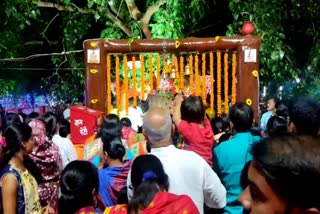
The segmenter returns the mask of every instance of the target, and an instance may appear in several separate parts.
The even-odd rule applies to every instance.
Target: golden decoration
[[[90,42],[90,46],[94,48],[97,47],[97,43],[95,42]]]
[[[99,71],[96,69],[90,69],[90,73],[95,74]]]
[[[216,36],[215,38],[215,42],[218,42],[220,40],[220,36]]]
[[[248,98],[247,100],[246,98],[246,104],[250,106],[252,105],[252,100]]]
[[[253,70],[252,73],[252,74],[254,77],[258,77],[258,71],[257,70]]]
[[[93,104],[97,103],[98,101],[98,99],[92,99],[89,101]]]
[[[179,41],[175,41],[175,48],[178,48],[180,46],[180,42]]]

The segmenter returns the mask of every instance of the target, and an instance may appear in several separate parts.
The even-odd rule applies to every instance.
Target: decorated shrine
[[[118,114],[123,110],[127,115],[129,107],[138,105],[138,101],[147,99],[148,94],[162,93],[171,94],[182,91],[184,94],[200,96],[208,108],[213,109],[219,115],[229,112],[229,106],[237,101],[243,101],[252,107],[255,113],[255,119],[258,120],[259,72],[259,47],[262,40],[258,37],[247,35],[247,36],[203,38],[193,38],[173,40],[160,39],[144,40],[115,40],[93,39],[84,41],[86,78],[86,103],[88,107],[108,113],[112,111]]]

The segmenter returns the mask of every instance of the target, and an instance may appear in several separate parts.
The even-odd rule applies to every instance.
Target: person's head
[[[241,102],[237,102],[239,103],[234,104],[230,109],[229,115],[232,127],[236,132],[246,132],[250,131],[251,128],[253,123],[253,111],[250,106],[247,105]]]
[[[277,102],[275,106],[276,110],[275,114],[280,117],[287,118],[289,117],[289,112],[288,108],[284,102],[280,101],[281,102]]]
[[[64,138],[66,138],[71,132],[70,127],[70,123],[69,121],[65,119],[61,119],[59,123],[59,135]]]
[[[49,140],[50,138],[50,141],[55,133],[56,133],[57,129],[57,120],[56,115],[52,112],[47,112],[46,114],[45,112],[44,118],[46,126],[46,134]]]
[[[306,138],[290,135],[284,135],[272,138],[267,138],[262,142],[254,144],[251,151],[253,159],[250,165],[248,175],[249,185],[242,194],[239,199],[243,206],[253,214],[262,214],[266,213],[270,214],[283,213],[289,214],[304,213],[320,213],[320,199],[319,195],[320,189],[320,158],[319,154],[320,148],[319,139],[310,137]]]
[[[65,103],[68,109],[71,105],[72,103],[72,101],[71,100],[67,100]]]
[[[155,148],[160,147],[167,146],[172,144],[172,120],[170,114],[169,109],[165,109],[160,107],[156,107],[149,109],[149,110],[145,115],[143,121],[143,132],[151,148]]]
[[[28,124],[32,129],[32,133],[33,137],[35,150],[40,146],[46,143],[47,141],[46,134],[46,130],[45,123],[43,121],[36,119],[31,119],[31,120]]]
[[[34,140],[33,136],[32,129],[29,125],[25,123],[15,124],[7,127],[3,134],[6,140],[6,145],[3,149],[4,155],[3,159],[4,159],[3,163],[8,163],[13,156],[18,155],[20,160],[22,157],[23,164],[38,182],[42,182],[43,179],[41,174],[41,170],[32,160],[29,156],[33,149],[34,145]]]
[[[205,108],[203,104],[202,100],[200,96],[190,96],[183,100],[183,101],[181,105],[181,119],[187,121],[187,122],[200,123],[204,120],[205,112]]]
[[[307,135],[311,135],[315,136],[319,134],[318,133],[320,125],[319,118],[320,120],[320,106],[318,102],[314,99],[310,97],[306,96],[301,96],[303,97],[298,97],[293,99],[289,104],[289,111],[290,119],[291,123],[289,124],[290,126],[291,131],[294,131],[293,130],[298,134]]]
[[[270,97],[272,98],[268,99],[267,106],[267,110],[270,111],[275,112],[276,108],[276,103],[278,103],[280,101],[279,98],[275,97]]]
[[[148,108],[146,109],[151,109],[156,107],[160,107],[165,109],[169,109],[170,107],[171,101],[168,97],[160,95],[153,95],[149,94],[147,100],[148,100],[147,104],[148,102]]]
[[[273,116],[268,120],[267,127],[267,132],[270,137],[272,137],[288,133],[288,122],[285,118],[277,116]]]
[[[130,119],[126,117],[125,117],[120,120],[120,121],[123,126],[127,127],[131,127],[132,125],[132,123]]]
[[[83,107],[84,103],[84,96],[82,95],[81,94],[78,98],[78,105],[82,105]]]
[[[119,117],[115,114],[108,114],[104,119],[103,123],[101,127],[97,136],[98,137],[104,137],[106,140],[106,138],[111,139],[115,137],[119,137],[120,138],[122,134],[122,125],[121,125]]]
[[[29,114],[26,119],[26,123],[29,124],[31,120],[34,120],[32,119],[43,121],[41,122],[45,123],[45,119],[44,118],[40,113],[36,112],[33,112]]]
[[[108,165],[110,165],[112,161],[113,162],[118,161],[116,162],[122,163],[124,157],[126,152],[125,148],[122,143],[121,139],[117,137],[112,139],[106,139],[103,137],[102,136],[103,148],[105,159],[105,163]]]
[[[164,170],[160,160],[154,155],[149,154],[147,155],[142,155],[137,157],[134,161],[132,165],[131,172],[131,180],[132,186],[133,190],[134,194],[132,199],[129,204],[129,213],[138,213],[138,211],[144,209],[149,206],[150,203],[153,199],[157,192],[162,191],[167,191],[169,187],[169,182],[168,177]]]
[[[6,163],[15,155],[20,152],[25,156],[32,152],[33,146],[33,141],[32,130],[30,126],[25,123],[20,123],[22,124],[16,124],[8,126],[5,130],[3,134],[6,140],[6,145],[3,149],[4,155],[4,162]]]
[[[10,112],[5,115],[5,118],[2,125],[2,129],[5,130],[7,126],[8,127],[12,125],[17,125],[22,123],[20,118],[18,114]]]
[[[61,195],[59,199],[59,214],[67,214],[74,213],[81,208],[94,205],[94,198],[98,191],[99,183],[98,172],[96,167],[88,161],[83,161],[77,160],[70,163],[66,166],[62,172],[60,180],[60,185]]]
[[[230,128],[229,123],[230,122],[225,115],[225,117],[219,117],[219,116],[214,118],[210,121],[212,129],[214,133],[214,134],[218,134],[222,132],[228,132]]]

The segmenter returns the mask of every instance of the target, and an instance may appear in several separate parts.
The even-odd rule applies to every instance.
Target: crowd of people
[[[287,104],[275,97],[268,100],[268,111],[262,115],[258,130],[254,125],[254,115],[251,107],[244,103],[239,102],[231,106],[229,113],[211,118],[206,112],[201,97],[192,96],[186,97],[182,94],[177,94],[173,101],[159,95],[152,95],[141,119],[142,123],[132,123],[130,118],[120,118],[114,114],[107,115],[93,141],[97,149],[95,158],[87,160],[78,157],[70,137],[70,114],[67,110],[63,118],[58,118],[54,113],[22,115],[11,113],[4,114],[0,135],[0,197],[0,213],[19,213],[34,214],[38,213],[85,214],[97,213],[114,214],[203,214],[216,213],[239,214],[245,213],[260,214],[297,214],[304,213],[313,214],[320,213],[320,199],[317,195],[320,189],[320,143],[319,139],[320,117],[320,103],[310,97],[297,97]],[[144,152],[137,156],[130,155],[130,144],[141,143]],[[178,147],[178,141],[183,142]]]

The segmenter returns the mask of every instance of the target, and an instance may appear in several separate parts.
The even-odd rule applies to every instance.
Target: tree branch
[[[58,10],[59,11],[71,11],[69,12],[75,11],[75,9],[79,12],[85,14],[93,14],[94,12],[94,10],[90,9],[83,9],[79,7],[72,3],[71,4],[72,7],[68,6],[64,6],[57,4],[49,2],[39,1],[33,3],[37,5],[37,7],[50,8],[54,8]]]
[[[72,51],[66,51],[66,52],[64,51],[60,53],[53,53],[39,54],[29,55],[31,56],[20,58],[8,58],[0,59],[0,62],[12,62],[27,61],[35,58],[47,56],[60,56],[76,53],[81,53],[84,51],[82,50],[76,50]]]
[[[126,3],[131,17],[135,20],[136,20],[136,21],[141,19],[143,15],[143,14],[139,9],[135,3],[135,0],[126,0]]]
[[[106,7],[105,9],[105,13],[107,17],[108,18],[118,26],[128,37],[131,37],[132,35],[132,33],[130,29],[118,18],[114,15],[110,9]]]
[[[152,16],[162,5],[166,3],[166,1],[164,0],[160,0],[155,4],[153,5],[148,7],[147,10],[143,16],[140,20],[142,24],[142,30],[148,40],[149,39],[151,38],[151,32],[149,27],[149,23]]]
[[[42,41],[29,41],[24,43],[25,46],[30,45],[42,45],[45,43]],[[53,45],[57,45],[60,43],[57,41],[50,41],[50,43],[48,44]]]

